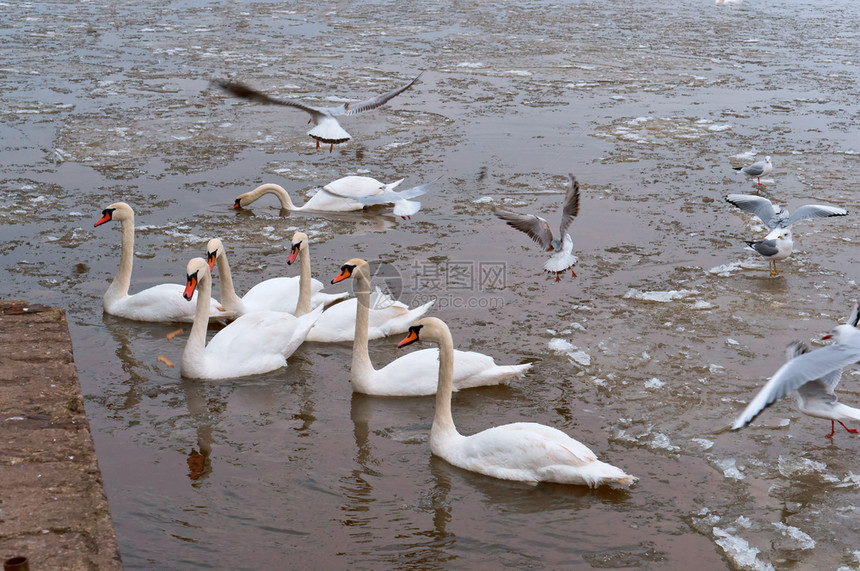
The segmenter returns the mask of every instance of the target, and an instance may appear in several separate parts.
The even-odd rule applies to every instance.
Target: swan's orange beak
[[[290,253],[287,259],[288,266],[295,262],[300,250],[301,242],[292,244]]]
[[[237,198],[234,203],[231,207],[233,209],[242,209],[241,203],[241,199],[239,198]]]
[[[184,298],[189,301],[192,299],[193,295],[198,283],[197,272],[187,276],[187,281],[186,286],[183,293]]]
[[[97,227],[111,220],[112,218],[113,209],[105,209],[102,213],[102,217],[97,221],[95,222],[94,227]]]
[[[414,327],[410,327],[407,336],[403,340],[398,343],[398,348],[401,348],[405,346],[415,342],[419,340],[418,332],[418,328]]]
[[[213,252],[207,252],[207,261],[210,271],[210,272],[214,270],[214,267],[217,256],[217,251]]]
[[[339,283],[339,282],[351,277],[352,271],[354,268],[353,266],[345,265],[341,267],[341,272],[330,282],[333,284]]]

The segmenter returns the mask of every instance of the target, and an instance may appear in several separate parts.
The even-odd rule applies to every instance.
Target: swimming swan
[[[103,307],[105,313],[133,320],[151,322],[192,322],[195,316],[195,308],[180,298],[185,286],[178,284],[159,284],[132,295],[128,294],[132,272],[134,249],[134,210],[125,202],[118,202],[110,205],[102,211],[102,217],[94,223],[95,228],[112,220],[121,221],[121,254],[119,268],[115,278],[103,296]],[[217,300],[211,299],[209,306],[209,318],[227,318],[230,314],[222,308]]]
[[[620,469],[597,459],[596,455],[587,447],[558,429],[531,422],[520,422],[494,427],[470,436],[460,435],[454,424],[451,411],[451,399],[456,358],[450,331],[443,321],[433,317],[421,319],[410,328],[408,336],[397,346],[402,347],[419,340],[429,341],[439,345],[439,367],[435,414],[430,435],[430,444],[432,453],[461,468],[497,478],[535,483],[540,482],[585,485],[593,488],[602,485],[630,486],[638,480]]]
[[[367,262],[360,259],[351,259],[342,267],[340,275],[332,281],[341,281],[351,276],[357,280],[354,325],[355,329],[350,379],[354,392],[383,396],[408,396],[431,395],[436,393],[438,381],[439,349],[425,349],[409,353],[391,362],[380,370],[374,369],[368,353],[368,321],[370,313],[370,274]],[[532,365],[497,366],[492,357],[472,351],[455,351],[452,391],[480,386],[502,384],[512,378],[522,376]]]

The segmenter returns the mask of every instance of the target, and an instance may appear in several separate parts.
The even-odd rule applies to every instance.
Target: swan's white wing
[[[480,465],[501,470],[538,470],[542,468],[559,464],[582,467],[597,460],[596,456],[589,448],[557,429],[536,423],[520,422],[491,428],[466,438],[462,446],[461,459],[474,470]]]
[[[341,114],[352,115],[377,108],[396,96],[408,89],[418,80],[423,72],[422,72],[407,84],[391,91],[370,98],[365,100],[349,102],[338,108],[330,109],[331,115],[337,115]]]
[[[572,173],[570,174],[571,184],[570,188],[567,190],[564,202],[562,208],[562,216],[560,226],[560,231],[559,236],[565,236],[567,229],[575,217],[578,215],[580,203],[580,188],[579,183]]]
[[[326,191],[337,196],[354,199],[368,198],[382,195],[387,187],[387,185],[371,177],[363,176],[349,175],[326,184],[323,188]],[[402,179],[391,184],[396,186]]]
[[[247,313],[266,310],[295,313],[298,298],[300,289],[299,284],[300,280],[298,276],[272,278],[259,283],[252,287],[242,298]],[[313,280],[311,290],[312,294],[322,289],[322,283],[317,280]]]
[[[799,208],[790,215],[784,225],[788,227],[797,222],[805,219],[829,217],[836,216],[844,216],[848,214],[848,210],[838,207],[823,205],[816,205],[805,205]]]
[[[552,242],[552,233],[548,223],[545,219],[534,215],[528,215],[516,213],[498,208],[494,208],[493,213],[512,227],[526,233],[529,236],[546,251],[553,251]]]
[[[732,429],[738,429],[750,423],[760,412],[773,403],[810,381],[822,378],[860,360],[860,347],[844,344],[835,344],[796,357],[783,365],[763,387],[732,425]]]
[[[768,199],[760,196],[743,194],[730,194],[725,197],[726,201],[741,209],[751,213],[757,217],[769,228],[775,228],[777,224],[778,220],[777,216],[779,212]]]
[[[299,101],[275,99],[240,82],[232,81],[216,80],[212,82],[232,95],[259,103],[266,104],[271,104],[283,106],[287,106],[300,109],[316,116],[320,114],[320,109],[305,104]]]
[[[196,290],[190,302],[183,298],[184,286],[177,284],[159,284],[115,301],[105,308],[107,313],[133,320],[151,322],[192,322],[196,313],[196,306],[197,294]],[[210,318],[230,317],[231,313],[225,312],[216,299],[212,298],[210,302]]]

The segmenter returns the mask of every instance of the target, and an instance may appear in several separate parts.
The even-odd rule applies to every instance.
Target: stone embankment
[[[0,560],[11,566],[25,557],[30,569],[111,570],[122,568],[118,545],[96,456],[75,364],[65,311],[59,308],[28,304],[21,301],[0,301]]]

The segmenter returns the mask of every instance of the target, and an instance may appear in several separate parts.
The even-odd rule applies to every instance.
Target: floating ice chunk
[[[843,479],[841,484],[837,487],[849,487],[860,488],[860,475],[856,475],[849,471],[849,474]],[[860,562],[860,560],[857,561]]]
[[[739,342],[736,340],[732,338],[726,338],[726,344],[728,345],[735,346],[739,345]]]
[[[714,464],[721,470],[726,478],[737,480],[743,480],[744,476],[736,464],[736,459],[725,459],[723,460],[714,460]]]
[[[659,433],[655,433],[650,443],[651,447],[655,449],[661,449],[666,450],[672,452],[679,452],[680,450],[679,446],[672,445],[670,440],[665,434]]]
[[[816,474],[822,474],[826,469],[826,464],[806,458],[801,458],[785,457],[780,455],[778,459],[778,470],[780,474],[787,478],[794,478],[798,476],[802,476]]]
[[[692,309],[710,309],[713,307],[712,303],[708,302],[709,301],[698,300],[692,305]]]
[[[483,196],[479,198],[472,201],[472,202],[477,204],[494,202],[495,199],[491,196]]]
[[[657,389],[662,388],[666,384],[658,378],[655,377],[645,382],[645,387],[651,389]]]
[[[814,548],[816,543],[808,534],[795,527],[787,525],[781,522],[774,522],[773,525],[784,537],[790,540],[789,545],[782,545],[783,549],[809,550]]]
[[[532,75],[532,73],[528,71],[524,70],[508,70],[503,73],[510,75],[527,77]]]
[[[710,374],[716,374],[720,373],[725,370],[725,367],[721,366],[722,365],[714,364],[713,363],[708,366]]]
[[[480,68],[484,66],[485,65],[481,62],[462,62],[458,64],[457,63],[457,67],[468,68]]]
[[[714,442],[710,440],[702,438],[693,438],[692,441],[700,446],[704,450],[709,450],[714,446]]]
[[[774,571],[774,567],[768,562],[760,561],[757,557],[760,551],[758,548],[751,547],[747,541],[740,537],[731,534],[725,530],[718,527],[713,527],[713,533],[716,538],[715,542],[724,550],[727,559],[736,567],[740,569],[754,571]]]
[[[569,352],[578,348],[568,341],[564,339],[558,338],[553,338],[548,344],[549,349],[557,353]]]
[[[715,124],[707,127],[707,130],[714,132],[720,132],[732,129],[732,126],[728,124]]]
[[[594,384],[600,387],[606,387],[607,383],[608,382],[604,379],[600,378],[595,378],[591,380]]]
[[[570,328],[577,331],[584,332],[586,331],[585,327],[581,324],[577,322],[573,322],[570,324]]]
[[[588,354],[583,351],[579,350],[580,351],[568,352],[567,355],[568,357],[575,362],[583,366],[589,366],[591,363],[591,358]]]
[[[717,266],[708,270],[709,273],[717,275],[721,277],[729,277],[731,274],[733,272],[741,269],[741,263],[741,261],[734,262]]]
[[[697,294],[697,290],[688,290],[684,289],[680,290],[643,292],[632,287],[623,297],[626,299],[635,299],[644,301],[667,302]]]

